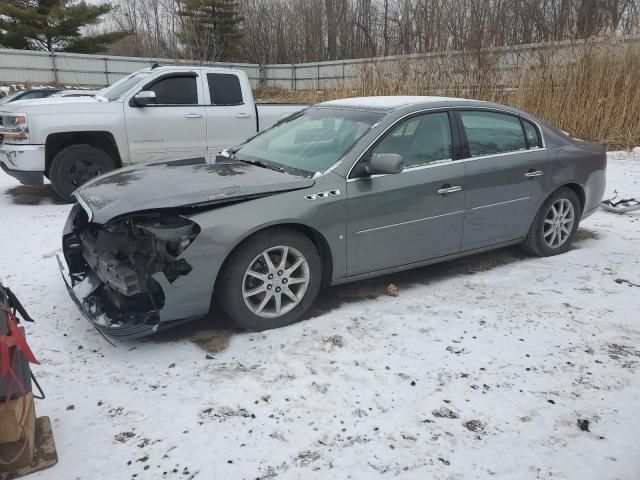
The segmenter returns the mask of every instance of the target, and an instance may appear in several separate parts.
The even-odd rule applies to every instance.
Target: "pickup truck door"
[[[196,72],[182,72],[163,75],[150,81],[139,90],[135,91],[132,97],[140,91],[145,90],[155,91],[156,97],[155,103],[144,107],[137,107],[130,99],[124,103],[124,114],[131,163],[145,162],[156,160],[202,156],[206,155],[206,122],[202,84]]]
[[[257,122],[256,111],[248,85],[240,81],[240,77],[233,73],[206,73],[206,82],[208,86],[205,92],[207,123],[207,143],[209,154],[214,155],[226,148],[232,147],[240,144],[257,132]]]

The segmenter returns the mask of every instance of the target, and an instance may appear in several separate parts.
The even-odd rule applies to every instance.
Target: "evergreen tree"
[[[180,40],[184,45],[186,57],[201,60],[208,60],[229,61],[237,57],[242,34],[241,29],[242,17],[239,13],[239,8],[237,0],[180,0],[181,7],[180,12],[182,26],[180,34]]]
[[[105,50],[108,45],[123,36],[125,32],[114,32],[97,35],[82,35],[81,31],[82,27],[99,24],[102,16],[110,12],[112,8],[110,4],[90,5],[83,0],[78,2],[70,0],[0,0],[0,46],[7,48],[28,49],[54,51],[67,51],[83,53],[96,53]]]

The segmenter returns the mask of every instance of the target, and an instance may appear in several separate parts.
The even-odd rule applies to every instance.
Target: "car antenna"
[[[161,66],[158,62],[156,62],[152,64],[151,68],[152,70],[157,68]]]

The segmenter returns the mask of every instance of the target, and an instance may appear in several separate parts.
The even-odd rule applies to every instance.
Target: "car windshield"
[[[334,109],[318,107],[313,107],[304,110],[279,122],[271,128],[252,138],[233,152],[237,159],[265,163],[291,170],[306,172],[312,174],[325,171],[336,163],[345,153],[383,117],[383,113],[361,110]]]
[[[135,73],[115,83],[101,92],[101,96],[105,98],[109,101],[115,101],[117,100],[145,78],[151,74],[148,72],[138,72],[140,73]]]
[[[23,94],[25,92],[21,91],[17,91],[13,93],[8,95],[0,99],[0,104],[3,104],[8,103],[15,99],[18,96]]]

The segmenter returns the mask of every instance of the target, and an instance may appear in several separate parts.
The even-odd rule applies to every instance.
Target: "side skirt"
[[[335,279],[329,285],[338,285],[398,272],[426,266],[451,260],[501,248],[519,244],[524,240],[524,237],[516,240],[495,244],[483,247],[434,258],[422,261],[389,268],[346,277]]]

